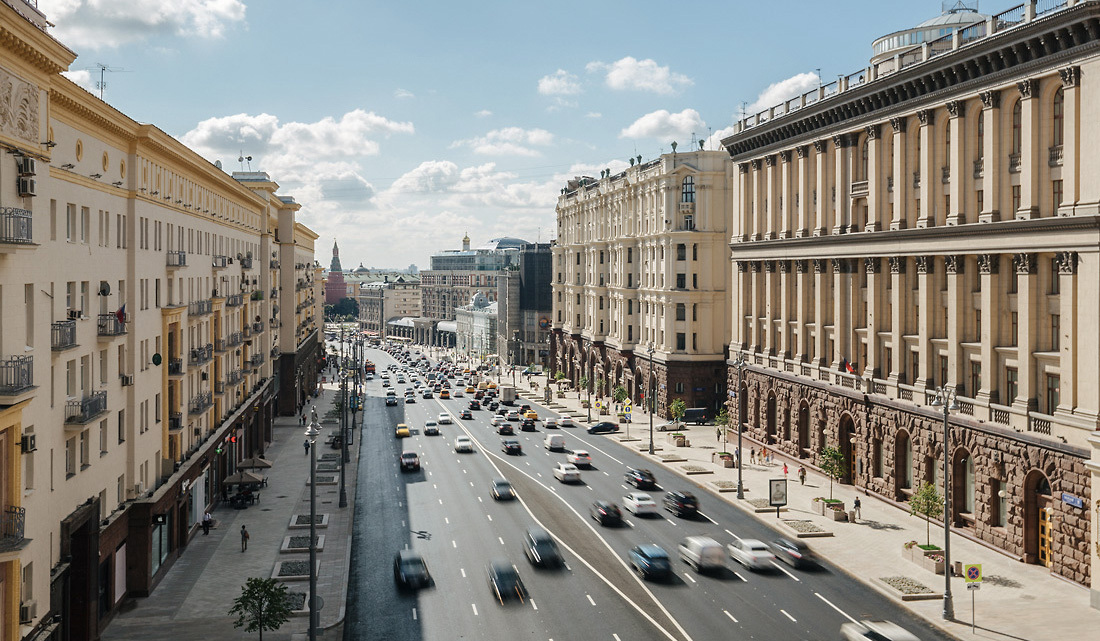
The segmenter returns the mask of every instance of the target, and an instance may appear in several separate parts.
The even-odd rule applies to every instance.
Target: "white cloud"
[[[778,105],[791,98],[802,94],[816,88],[820,85],[820,78],[814,73],[801,73],[770,85],[758,95],[757,99],[746,107],[746,116]]]
[[[596,119],[601,118],[602,114],[599,112],[588,112],[590,113],[585,114],[585,118]]]
[[[488,117],[493,115],[492,111],[485,109],[483,109],[478,111],[473,114],[475,117],[482,118]]]
[[[705,122],[697,111],[689,108],[677,113],[672,113],[663,109],[649,113],[639,118],[628,127],[620,132],[619,138],[655,138],[665,142],[675,140],[685,142],[693,132],[704,130],[706,126]]]
[[[92,78],[90,70],[74,70],[72,71],[65,71],[61,74],[79,86],[90,92],[96,93],[95,82]]]
[[[722,150],[721,140],[731,135],[735,132],[735,128],[732,126],[720,129],[712,134],[706,139],[704,148],[707,150]]]
[[[576,76],[562,69],[558,69],[554,74],[548,75],[541,78],[538,82],[538,92],[543,95],[575,95],[581,93],[581,87]]]
[[[680,89],[692,85],[693,81],[685,75],[672,72],[668,66],[661,67],[652,59],[639,60],[628,56],[610,64],[597,61],[586,64],[586,70],[591,73],[605,73],[605,83],[610,89],[647,91],[665,95],[675,93]]]
[[[399,88],[394,91],[394,97],[400,99],[408,99],[415,98],[415,96],[412,92],[402,88]]]
[[[547,146],[553,143],[553,134],[543,129],[533,129],[527,130],[517,127],[509,127],[490,131],[483,136],[453,142],[450,148],[467,147],[472,149],[474,153],[484,155],[503,155],[540,156],[542,153],[532,147]]]
[[[115,48],[131,42],[158,41],[162,38],[174,36],[209,38],[221,38],[233,26],[244,23],[246,7],[242,0],[129,0],[122,2],[115,0],[39,0],[38,6],[56,26],[51,33],[70,48],[96,50]]]

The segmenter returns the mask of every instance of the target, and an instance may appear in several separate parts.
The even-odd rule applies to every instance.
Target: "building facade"
[[[10,96],[0,107],[0,165],[0,289],[3,294],[0,347],[0,639],[96,639],[126,597],[149,595],[187,546],[202,515],[220,496],[221,482],[244,457],[262,453],[269,442],[280,384],[274,357],[302,351],[312,337],[288,331],[295,321],[315,317],[320,309],[279,308],[280,287],[294,258],[312,266],[312,232],[294,222],[297,202],[276,195],[278,186],[261,172],[228,175],[154,126],[135,122],[60,75],[76,56],[48,34],[49,23],[31,2],[0,2],[0,77]]]
[[[389,321],[404,318],[414,318],[420,316],[421,297],[419,280],[412,275],[383,275],[382,280],[364,283],[360,288],[359,301],[360,327],[369,333],[382,337],[386,336]]]
[[[549,365],[549,347],[552,330],[551,321],[553,314],[552,303],[553,259],[551,243],[528,244],[519,250],[518,261],[515,266],[502,271],[498,279],[498,331],[497,342],[503,362],[510,362],[519,366],[540,365],[545,367]]]
[[[470,361],[486,362],[491,360],[494,365],[497,361],[498,307],[497,302],[490,302],[486,296],[477,292],[468,304],[455,309],[455,348],[457,353]]]
[[[1032,2],[994,16],[943,16],[932,23],[947,33],[911,48],[887,36],[870,66],[742,121],[723,143],[737,166],[732,237],[733,317],[731,352],[747,359],[741,374],[730,368],[730,387],[738,390],[740,424],[770,447],[815,465],[824,446],[838,447],[847,461],[843,481],[903,504],[923,481],[942,485],[945,459],[951,470],[951,521],[957,532],[1087,586],[1100,556],[1096,541],[1097,456],[1089,463],[1100,415],[1100,251],[1100,183],[1087,179],[1100,171],[1100,113],[1100,2],[1069,2],[1043,12]],[[932,404],[942,388],[957,397],[945,443],[943,408]]]
[[[663,415],[672,399],[682,398],[689,407],[706,407],[715,412],[726,398],[726,349],[729,339],[728,213],[731,209],[732,164],[726,152],[697,150],[684,153],[674,152],[648,162],[631,159],[631,168],[614,175],[605,170],[599,180],[586,177],[570,181],[557,203],[557,240],[553,250],[553,368],[575,382],[586,376],[594,394],[609,395],[621,384],[636,402],[652,387],[657,409]]]

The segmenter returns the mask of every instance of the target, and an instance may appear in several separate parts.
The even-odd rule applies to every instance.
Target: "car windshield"
[[[402,559],[401,564],[402,571],[406,574],[423,574],[425,571],[425,565],[422,559],[415,557]]]
[[[510,483],[506,482],[495,482],[495,488],[499,491],[505,491],[511,489]]]

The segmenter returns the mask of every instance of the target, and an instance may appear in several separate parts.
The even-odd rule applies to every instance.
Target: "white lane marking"
[[[616,641],[621,641],[620,637],[617,634],[613,633],[613,639]]]
[[[628,520],[624,520],[624,521],[628,527],[634,528],[635,527],[633,523],[632,522]]]
[[[722,612],[735,623],[738,623],[738,620],[727,610],[723,610]]]
[[[443,503],[442,499],[438,499],[439,504],[442,505]]]
[[[741,541],[741,538],[736,535],[729,530],[725,528],[725,532],[738,541]]]
[[[586,594],[586,596],[592,606],[594,606],[596,605],[591,595]]]
[[[536,472],[536,474],[539,478],[543,478],[542,477],[541,473]]]
[[[771,564],[788,576],[798,582],[801,582],[799,578],[794,575],[781,565],[773,560]]]
[[[453,548],[457,548],[457,544],[455,540],[452,540],[452,546]]]
[[[437,489],[437,484],[434,484],[433,482],[433,489]]]
[[[854,623],[858,623],[855,619],[842,610],[819,593],[818,592],[814,592],[815,595],[839,613],[850,621]]]
[[[449,518],[445,517],[444,520],[445,520],[445,524],[449,524]]]
[[[502,537],[498,537],[498,541],[499,541],[501,545],[504,545],[504,541],[503,541]]]
[[[605,471],[603,472],[605,476],[609,476],[611,475],[607,472]]]
[[[697,582],[689,573],[685,571],[683,574],[692,584],[697,583]]]
[[[471,482],[469,482],[469,484],[472,488],[474,485],[474,484],[471,480]]]
[[[417,620],[417,610],[416,608],[412,608],[412,618],[414,621]]]
[[[479,496],[478,498],[479,502],[483,502],[483,501],[482,497]]]
[[[590,491],[594,491],[594,488],[592,486],[588,485],[586,486]]]
[[[529,461],[525,463],[528,465],[529,466],[532,464]]]
[[[531,605],[533,609],[537,611],[538,609],[538,608],[534,600],[530,600]]]
[[[718,525],[718,523],[714,520],[704,513],[703,514],[701,511],[697,513],[710,522],[714,525]]]
[[[491,523],[492,519],[491,515],[487,514],[486,516]]]
[[[477,604],[471,604],[473,612],[473,613],[476,617],[478,615],[478,611],[476,605]]]
[[[747,583],[747,579],[738,573],[739,572],[734,571],[734,575],[738,577],[742,581]]]
[[[792,622],[796,622],[796,619],[783,609],[780,609],[781,614],[782,613],[789,618]]]
[[[466,574],[464,568],[460,568],[461,577],[466,578]]]

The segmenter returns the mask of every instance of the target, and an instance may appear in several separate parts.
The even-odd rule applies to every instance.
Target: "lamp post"
[[[930,405],[943,408],[944,484],[944,551],[945,583],[942,615],[945,620],[954,620],[953,598],[951,592],[950,526],[952,517],[951,502],[951,466],[949,420],[949,411],[959,409],[956,400],[957,394],[956,390],[947,384],[936,389],[936,396]]]
[[[585,389],[587,397],[586,410],[586,422],[591,423],[591,387],[593,383],[590,368],[590,375],[585,377],[586,381]]]
[[[311,408],[311,421],[305,433],[306,437],[310,444],[311,459],[310,464],[310,532],[309,555],[309,641],[316,641],[319,620],[318,613],[317,592],[316,545],[317,541],[316,534],[316,446],[317,438],[320,432],[318,423],[316,405]]]
[[[653,360],[654,348],[651,344],[648,348],[649,366],[647,375],[648,381],[648,391],[647,396],[649,416],[649,454],[653,455],[655,451],[654,446],[653,415],[655,411],[655,404],[653,396]]]
[[[740,389],[743,378],[743,369],[746,363],[745,357],[743,353],[738,352],[734,358],[734,365],[737,369],[738,374],[737,377],[736,390],[729,394],[737,398],[736,414],[734,418],[737,430],[737,468],[738,472],[737,493],[737,499],[744,499],[744,494],[742,468],[742,459],[743,455],[742,440],[742,427],[740,419],[742,399],[740,395]]]
[[[339,499],[338,507],[343,508],[347,507],[347,498],[345,480],[346,475],[345,471],[347,459],[347,424],[348,402],[347,385],[348,379],[347,370],[343,369],[340,373],[341,407],[340,423],[341,429],[340,433],[342,453],[341,457]]]

